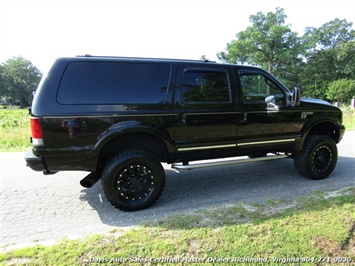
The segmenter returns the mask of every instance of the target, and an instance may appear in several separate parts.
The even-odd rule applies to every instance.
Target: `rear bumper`
[[[30,148],[25,156],[25,160],[28,167],[29,166],[32,170],[37,171],[47,171],[43,158],[40,157],[35,155],[33,152],[32,148]]]

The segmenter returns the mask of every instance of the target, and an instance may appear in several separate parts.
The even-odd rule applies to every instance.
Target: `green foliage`
[[[6,95],[5,94],[6,92],[5,87],[5,83],[3,77],[2,78],[3,72],[3,68],[1,64],[0,65],[0,96]]]
[[[355,80],[355,32],[352,28],[352,23],[345,20],[335,19],[317,28],[310,27],[306,28],[305,33],[301,38],[297,33],[291,31],[290,25],[284,24],[287,17],[282,8],[277,8],[275,13],[269,12],[266,15],[260,12],[255,15],[250,16],[251,26],[247,27],[245,31],[237,32],[236,39],[227,44],[226,50],[221,52],[217,55],[220,60],[231,63],[248,64],[260,66],[277,76],[284,84],[290,88],[297,86],[301,88],[303,97],[311,97],[324,99],[327,94],[330,83],[339,79],[348,79]]]
[[[350,41],[342,43],[337,50],[336,58],[338,63],[341,67],[341,68],[343,75],[353,79],[355,79],[355,40]]]
[[[39,83],[42,76],[41,72],[28,60],[22,57],[14,57],[6,61],[6,63],[1,66],[1,70],[0,95],[5,96],[14,104],[18,102],[21,108],[25,107],[30,105],[32,98],[32,94],[36,89]]]
[[[23,151],[27,149],[30,145],[29,136],[30,138],[30,127],[28,110],[24,109],[0,109],[0,143],[1,151]]]
[[[287,17],[282,8],[277,8],[275,13],[270,12],[265,15],[261,12],[250,16],[250,21],[253,25],[248,27],[245,31],[240,32],[236,35],[236,39],[227,45],[227,51],[218,54],[219,58],[231,63],[247,63],[260,66],[267,69],[271,73],[278,69],[280,70],[292,65],[299,64],[301,61],[299,57],[302,45],[301,40],[297,35],[297,33],[291,31],[290,26],[285,24],[285,20]]]
[[[340,79],[329,83],[329,87],[326,93],[327,98],[333,101],[341,102],[346,101],[354,96],[355,96],[355,80]]]
[[[0,128],[4,129],[8,129],[15,130],[21,128],[29,128],[29,111],[25,109],[4,109],[0,110]]]
[[[207,55],[202,55],[200,58],[201,61],[209,61],[206,56]]]
[[[324,24],[319,28],[308,27],[306,30],[306,36],[310,37],[314,45],[313,49],[317,51],[326,49],[330,49],[337,48],[344,43],[354,40],[355,31],[351,29],[352,23],[345,20],[340,20],[337,18],[333,20]]]
[[[309,49],[306,54],[307,62],[302,72],[300,73],[302,82],[302,93],[307,96],[312,97],[323,98],[328,95],[332,95],[332,93],[328,93],[329,84],[339,79],[351,79],[355,80],[355,31],[351,29],[353,23],[349,23],[345,20],[334,19],[334,20],[326,23],[319,28],[307,28],[304,38],[308,40],[309,45]],[[331,100],[334,98],[327,98]]]
[[[352,108],[354,107],[348,106],[342,108],[343,116],[343,123],[347,131],[348,130],[355,130],[355,109]]]

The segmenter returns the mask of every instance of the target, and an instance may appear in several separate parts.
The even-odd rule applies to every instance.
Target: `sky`
[[[290,24],[292,30],[302,35],[306,27],[319,27],[335,18],[344,19],[355,24],[355,0],[164,0],[31,0],[0,0],[0,64],[15,56],[21,56],[29,60],[42,72],[46,72],[55,59],[61,57],[89,54],[94,55],[169,58],[186,59],[200,59],[203,54],[210,60],[217,61],[216,54],[226,49],[226,44],[232,41],[238,32],[245,30],[250,25],[249,16],[261,12],[276,12],[277,7],[283,7],[287,16],[286,24]]]

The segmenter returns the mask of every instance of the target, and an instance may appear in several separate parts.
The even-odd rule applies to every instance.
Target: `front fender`
[[[297,142],[296,147],[296,151],[300,152],[303,148],[303,145],[306,139],[309,135],[319,134],[320,135],[325,135],[330,137],[336,142],[334,143],[339,143],[341,140],[343,136],[345,131],[345,127],[342,125],[337,124],[337,122],[331,119],[324,119],[322,120],[314,121],[310,123],[304,125],[301,131],[302,133],[300,139],[301,140]]]

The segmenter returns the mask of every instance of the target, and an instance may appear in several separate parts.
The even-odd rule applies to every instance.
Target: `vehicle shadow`
[[[299,175],[293,165],[293,160],[287,159],[275,161],[250,163],[239,165],[225,166],[187,171],[177,171],[170,169],[166,169],[167,180],[165,190],[159,200],[150,208],[134,212],[123,212],[112,207],[104,195],[99,182],[90,189],[83,189],[80,200],[87,202],[98,214],[102,222],[107,225],[120,227],[133,226],[146,222],[158,220],[174,214],[190,212],[197,209],[213,207],[234,203],[262,203],[269,199],[274,200],[281,199],[288,201],[298,197],[308,196],[315,191],[321,191],[326,192],[355,186],[355,180],[352,176],[354,171],[355,158],[339,156],[337,165],[332,175],[323,180],[309,180]]]

